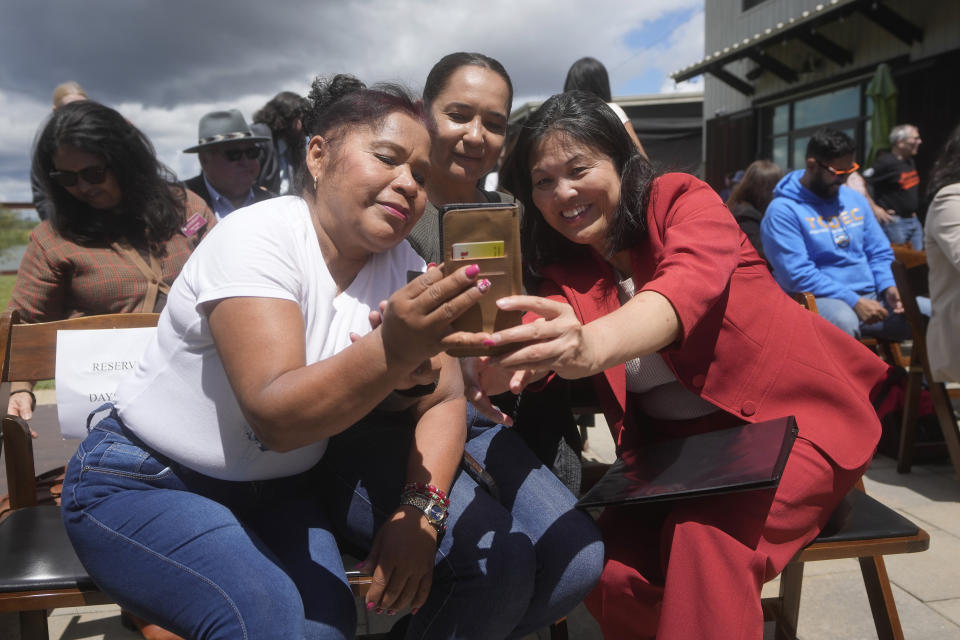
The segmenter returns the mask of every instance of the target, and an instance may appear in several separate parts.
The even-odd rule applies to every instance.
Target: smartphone
[[[502,311],[496,305],[496,299],[522,293],[522,270],[518,204],[512,203],[485,203],[460,203],[442,206],[439,210],[440,243],[443,253],[443,270],[445,276],[468,264],[476,264],[481,268],[477,278],[487,278],[491,283],[491,288],[474,307],[468,310],[451,324],[454,330],[473,332],[495,332],[520,324],[522,315],[519,311]],[[493,347],[460,347],[448,350],[448,354],[459,357],[483,355],[493,355],[515,349],[516,345]]]

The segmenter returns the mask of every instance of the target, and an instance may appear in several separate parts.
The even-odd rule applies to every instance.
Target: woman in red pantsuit
[[[508,169],[506,185],[527,207],[522,229],[530,290],[538,290],[543,297],[520,296],[499,300],[501,308],[527,310],[526,325],[476,338],[490,344],[521,344],[513,353],[494,359],[485,374],[491,393],[507,381],[515,393],[550,371],[565,378],[591,377],[620,452],[641,447],[647,442],[789,415],[796,416],[800,432],[777,490],[737,493],[655,506],[608,508],[601,518],[607,552],[603,578],[586,603],[609,638],[762,638],[761,584],[777,575],[795,554],[817,535],[832,511],[865,470],[880,436],[880,424],[867,396],[888,367],[865,348],[785,295],[717,195],[705,183],[685,174],[657,175],[634,148],[615,115],[598,99],[575,91],[550,98],[526,123]]]

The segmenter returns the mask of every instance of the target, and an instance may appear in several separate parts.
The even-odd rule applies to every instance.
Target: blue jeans
[[[517,434],[480,416],[468,405],[469,438],[465,448],[496,481],[497,499],[465,472],[458,473],[451,490],[448,529],[439,546],[433,584],[428,601],[410,621],[406,638],[518,638],[546,626],[572,610],[597,583],[604,563],[601,535],[591,517],[575,508],[576,498],[528,448]],[[397,449],[408,451],[413,430],[371,416],[332,439],[320,467],[335,488],[331,493],[330,513],[347,527],[337,533],[358,545],[365,554],[379,526],[396,508],[406,472],[407,456],[396,456]]]
[[[903,244],[909,241],[915,250],[923,250],[924,246],[924,238],[923,229],[919,219],[916,215],[906,218],[894,215],[892,221],[881,226],[891,243],[896,244]]]
[[[817,297],[816,302],[819,315],[855,338],[870,337],[898,341],[906,340],[911,338],[909,326],[903,313],[890,313],[883,321],[872,323],[862,323],[853,308],[843,300],[838,299]],[[929,317],[931,310],[929,297],[917,297],[917,302],[921,313]],[[878,299],[876,295],[864,295],[874,299]]]
[[[63,494],[64,523],[81,560],[101,588],[129,611],[186,637],[212,639],[351,638],[355,629],[355,602],[345,579],[337,537],[363,557],[377,527],[395,509],[405,477],[406,457],[413,425],[399,423],[402,414],[373,414],[330,442],[330,448],[316,469],[291,477],[259,482],[227,482],[203,476],[146,450],[113,413],[93,428],[68,465]],[[530,519],[522,524],[464,473],[458,476],[452,488],[449,526],[438,550],[434,584],[427,602],[411,620],[407,638],[493,638],[520,635],[557,619],[578,603],[599,577],[603,553],[598,530],[586,515],[572,508],[574,499],[544,467],[524,466],[528,453],[510,432],[492,427],[468,445],[501,483],[501,500]]]
[[[64,524],[79,557],[100,588],[133,613],[187,638],[264,640],[277,638],[352,639],[356,625],[356,610],[329,519],[314,497],[317,485],[312,473],[262,482],[227,482],[202,475],[145,451],[113,412],[90,431],[67,466],[62,497]]]

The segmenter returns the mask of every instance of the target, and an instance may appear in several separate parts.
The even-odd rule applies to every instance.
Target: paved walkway
[[[868,493],[907,516],[931,534],[930,550],[922,553],[888,557],[886,561],[906,640],[957,640],[960,636],[960,483],[948,463],[915,465],[911,474],[897,474],[893,459],[878,457],[867,472],[865,482]],[[802,640],[864,640],[876,638],[858,564],[853,559],[810,563],[805,569],[798,634]],[[121,627],[118,607],[110,606],[54,610],[49,619],[51,640],[136,640],[139,636]],[[60,440],[55,427],[55,410],[53,406],[40,406],[34,421],[40,436],[35,445],[35,455],[40,470],[64,463],[77,444]],[[570,636],[576,640],[594,640],[602,638],[595,622],[581,606],[569,616]],[[587,457],[609,461],[613,455],[613,444],[601,419],[588,435],[590,446]],[[0,640],[16,640],[18,626],[15,614],[0,614]],[[385,620],[372,615],[368,621],[363,610],[360,630],[382,631]],[[774,594],[779,586],[776,581],[765,586],[765,593]],[[543,632],[523,640],[545,640],[550,636]],[[5,491],[5,479],[0,481],[0,493]]]

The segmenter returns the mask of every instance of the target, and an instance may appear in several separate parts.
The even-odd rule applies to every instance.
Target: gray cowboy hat
[[[271,137],[255,135],[247,124],[239,110],[231,109],[232,110],[210,112],[201,117],[198,129],[198,144],[183,150],[184,153],[193,153],[220,144],[244,140],[254,142],[263,142],[270,141]]]

